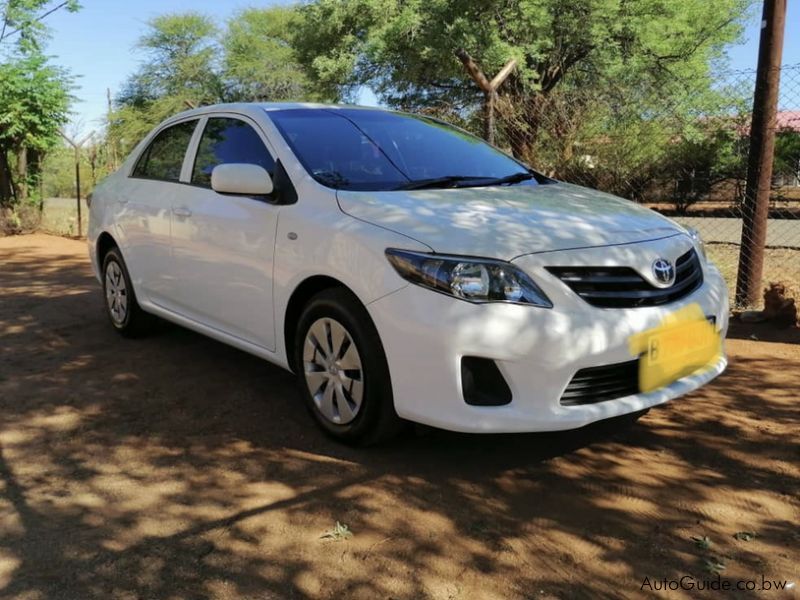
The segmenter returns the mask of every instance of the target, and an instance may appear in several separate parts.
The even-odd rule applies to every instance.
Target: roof
[[[778,131],[783,130],[791,130],[800,133],[800,110],[795,110],[789,111],[785,110],[783,111],[778,111],[776,115],[776,128]]]
[[[294,102],[245,102],[241,103],[225,103],[203,106],[193,109],[185,111],[173,116],[170,120],[189,116],[202,115],[211,112],[229,111],[242,113],[246,114],[259,109],[269,112],[298,109],[353,109],[379,111],[384,111],[388,110],[380,107],[370,107],[355,105]]]

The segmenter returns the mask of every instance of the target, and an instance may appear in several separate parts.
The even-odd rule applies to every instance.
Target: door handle
[[[182,207],[173,207],[172,210],[173,214],[178,217],[185,218],[190,217],[192,213],[188,208]]]

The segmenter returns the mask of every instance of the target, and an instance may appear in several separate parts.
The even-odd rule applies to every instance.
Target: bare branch
[[[463,48],[456,50],[455,54],[465,67],[468,73],[478,86],[482,90],[487,94],[491,94],[493,90],[491,83],[477,64],[469,54]]]
[[[497,90],[511,73],[516,66],[517,63],[516,59],[511,59],[491,81],[490,85],[493,90]]]

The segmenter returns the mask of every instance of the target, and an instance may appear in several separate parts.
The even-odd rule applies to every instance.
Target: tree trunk
[[[0,147],[0,206],[10,206],[13,202],[15,198],[10,168],[8,162],[8,158],[7,149]]]
[[[28,196],[28,151],[26,146],[22,145],[19,149],[17,155],[16,176],[18,193],[16,198],[20,201],[24,201]]]

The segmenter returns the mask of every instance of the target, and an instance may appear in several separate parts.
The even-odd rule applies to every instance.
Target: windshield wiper
[[[519,172],[511,175],[499,178],[494,178],[483,176],[464,176],[452,175],[434,178],[417,180],[413,180],[396,188],[398,190],[411,190],[426,189],[446,187],[473,187],[465,185],[458,185],[460,182],[471,181],[475,182],[474,186],[478,187],[519,183],[526,180],[535,179],[535,176],[529,172]]]
[[[513,184],[536,178],[531,172],[519,172],[511,175],[500,178],[492,179],[483,185],[494,185]]]
[[[426,179],[414,180],[399,186],[395,190],[412,190],[447,187],[455,187],[460,182],[474,180],[483,180],[487,179],[486,177],[476,176],[449,175],[440,177]]]

